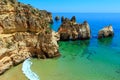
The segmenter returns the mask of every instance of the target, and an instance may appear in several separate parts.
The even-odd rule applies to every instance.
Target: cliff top
[[[38,31],[45,29],[43,28],[48,27],[48,23],[51,23],[52,21],[52,17],[51,13],[44,10],[40,10],[36,8],[34,8],[30,5],[26,5],[22,3],[18,2],[16,1],[18,0],[0,0],[0,33],[6,33],[21,32],[27,31],[36,32],[40,32]]]

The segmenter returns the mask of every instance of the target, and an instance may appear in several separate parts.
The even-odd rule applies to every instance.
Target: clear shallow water
[[[120,35],[119,29],[120,31],[120,24],[119,20],[120,18],[120,14],[86,14],[70,13],[62,14],[64,13],[59,14],[55,13],[57,14],[53,14],[53,17],[57,16],[55,15],[62,16],[71,17],[75,15],[77,19],[77,22],[82,22],[85,20],[87,20],[90,25],[92,32],[92,37],[90,40],[84,41],[73,41],[63,42],[59,42],[61,57],[55,59],[51,59],[43,60],[32,59],[33,64],[31,68],[41,79],[42,80],[120,80],[120,37],[119,33]],[[114,29],[115,35],[113,38],[108,38],[100,40],[96,39],[98,31],[99,30],[103,27],[110,24],[112,24]],[[53,26],[51,26],[56,32],[61,22],[59,21],[57,22],[55,22]]]
[[[60,58],[44,60],[39,60],[33,59],[32,62],[34,63],[32,67],[32,70],[38,74],[40,76],[41,80],[120,80],[120,55],[119,50],[114,49],[107,47],[103,47],[102,45],[97,47],[95,46],[90,47],[90,44],[84,42],[76,41],[74,42],[60,42],[60,51],[62,55]],[[112,52],[113,51],[115,52]]]

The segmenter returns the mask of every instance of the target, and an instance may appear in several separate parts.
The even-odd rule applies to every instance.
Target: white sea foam
[[[33,72],[32,71],[30,67],[31,67],[32,63],[30,59],[30,58],[26,60],[23,62],[22,70],[26,77],[30,80],[40,80],[39,76]]]

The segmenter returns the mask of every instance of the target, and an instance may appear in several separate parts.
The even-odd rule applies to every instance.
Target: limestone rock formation
[[[74,15],[71,19],[72,22],[76,22],[76,17]]]
[[[61,17],[57,16],[55,18],[56,21],[60,20],[60,18]]]
[[[58,32],[60,35],[60,40],[66,41],[69,40],[75,40],[79,39],[82,40],[89,39],[91,35],[90,34],[90,29],[89,25],[86,21],[82,24],[78,24],[75,22],[76,20],[74,16],[70,21],[68,18],[65,18],[58,31]]]
[[[107,26],[102,29],[98,32],[98,38],[100,39],[101,38],[112,37],[114,34],[113,28],[110,24],[110,26]]]
[[[20,3],[15,2],[17,3],[15,4],[12,3],[16,1],[14,0],[1,0],[0,2],[1,6],[0,4],[0,11],[1,9],[0,14],[0,33],[12,33],[17,31],[19,32],[28,31],[37,32],[42,29],[45,28],[43,27],[48,25],[48,21],[50,24],[52,21],[52,17],[50,12],[40,10],[32,8],[33,7],[29,5],[25,5]],[[7,2],[4,2],[5,1]]]
[[[71,23],[75,23],[76,22],[72,21],[72,17],[70,21],[69,19],[70,18],[64,18],[64,16],[61,17],[61,22],[64,23],[69,21],[73,22]]]
[[[74,16],[70,19],[72,20],[67,19],[69,18],[64,18],[64,16],[61,17],[61,22],[63,22],[72,21],[70,22],[76,23],[76,17]]]
[[[59,40],[59,35],[60,34],[56,33],[49,28],[48,24],[52,22],[52,17],[50,12],[45,11],[36,9],[29,5],[26,5],[16,1],[17,0],[0,0],[0,74],[4,73],[7,70],[12,66],[16,65],[20,63],[26,59],[30,57],[47,58],[52,58],[60,55],[58,49],[59,45],[58,47],[57,41]]]

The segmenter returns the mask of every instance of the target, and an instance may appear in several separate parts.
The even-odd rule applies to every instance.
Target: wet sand
[[[17,65],[19,66],[13,67],[9,70],[0,76],[0,80],[28,80],[22,72],[22,64]]]

